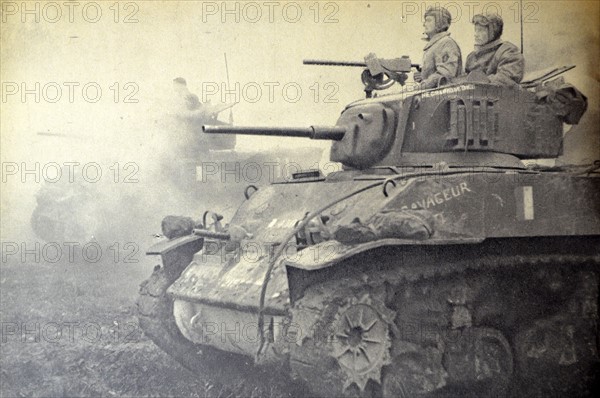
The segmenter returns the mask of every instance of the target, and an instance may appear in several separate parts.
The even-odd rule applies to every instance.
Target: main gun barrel
[[[222,125],[218,126],[214,125],[203,125],[202,129],[204,133],[215,134],[238,134],[249,135],[272,136],[295,137],[303,137],[320,140],[331,140],[338,141],[342,139],[346,132],[346,128],[339,126],[312,126],[303,128],[289,127],[255,127],[233,126]]]

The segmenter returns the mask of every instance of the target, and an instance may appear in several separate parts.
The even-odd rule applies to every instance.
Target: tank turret
[[[204,126],[202,131],[209,133],[291,136],[333,140],[330,159],[350,168],[363,169],[379,166],[402,166],[430,164],[443,162],[454,165],[484,163],[498,167],[522,167],[520,159],[556,158],[562,154],[563,123],[577,124],[587,106],[585,97],[575,88],[565,83],[545,85],[536,90],[519,87],[503,87],[488,83],[472,82],[465,80],[436,89],[410,91],[360,100],[349,104],[333,127],[279,128]],[[306,61],[310,63],[329,64],[325,61]],[[406,61],[406,70],[411,68],[410,61]]]

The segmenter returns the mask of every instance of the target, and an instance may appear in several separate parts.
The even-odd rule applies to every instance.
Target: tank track
[[[245,395],[254,394],[260,388],[246,381],[251,380],[260,380],[268,383],[269,393],[294,388],[302,392],[304,387],[289,380],[289,369],[258,368],[254,366],[251,358],[225,352],[206,346],[200,346],[188,340],[182,335],[177,326],[173,314],[173,301],[166,293],[167,289],[180,275],[192,259],[194,249],[185,248],[179,250],[171,256],[163,256],[163,265],[156,265],[150,277],[140,284],[139,296],[136,303],[138,322],[145,335],[149,337],[158,347],[200,378],[212,384],[216,383],[229,388]]]
[[[600,278],[600,243],[598,238],[547,238],[493,241],[469,247],[464,245],[437,249],[416,247],[406,249],[380,248],[355,257],[330,269],[314,271],[292,309],[292,321],[305,333],[291,349],[291,365],[295,376],[308,382],[313,393],[322,396],[338,395],[375,397],[512,396],[590,396],[599,377],[598,356],[598,285]],[[366,330],[371,322],[358,321],[363,315],[386,326],[378,331]],[[376,348],[388,348],[389,356]]]

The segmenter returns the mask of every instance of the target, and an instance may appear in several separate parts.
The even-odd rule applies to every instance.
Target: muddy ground
[[[272,380],[233,379],[229,385],[219,385],[206,374],[194,374],[183,368],[154,345],[139,329],[135,315],[135,302],[139,283],[151,273],[154,264],[143,256],[138,263],[103,261],[92,263],[84,261],[64,262],[52,264],[43,261],[23,262],[16,256],[0,264],[0,313],[2,329],[0,355],[0,397],[110,397],[115,396],[138,397],[280,397],[298,395],[286,387],[282,387]],[[215,372],[228,372],[225,364]]]

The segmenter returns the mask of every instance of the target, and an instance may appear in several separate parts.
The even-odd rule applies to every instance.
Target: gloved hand
[[[415,82],[420,83],[423,81],[422,77],[422,73],[418,71],[417,71],[413,73],[413,78]]]

